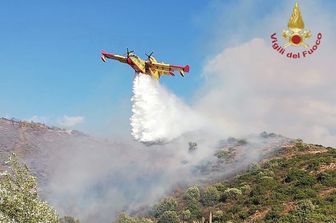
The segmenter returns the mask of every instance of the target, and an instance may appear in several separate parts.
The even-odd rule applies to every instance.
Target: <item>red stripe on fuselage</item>
[[[127,62],[135,71],[141,73],[139,72],[144,73],[144,71],[139,68],[136,64],[136,62],[135,64],[129,56],[127,59]]]

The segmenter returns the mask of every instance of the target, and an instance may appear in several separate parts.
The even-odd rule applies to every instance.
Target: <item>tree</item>
[[[37,193],[37,182],[35,177],[30,175],[28,167],[19,163],[14,153],[9,159],[9,170],[1,173],[0,178],[0,222],[7,223],[19,223],[23,222],[28,223],[58,223],[59,221],[55,210],[45,202],[40,200]]]
[[[242,196],[242,193],[240,189],[234,188],[229,188],[225,190],[224,194],[224,198],[227,199],[238,199],[241,194]]]
[[[191,219],[197,219],[201,217],[202,216],[201,211],[201,207],[199,202],[198,201],[196,202],[191,202],[187,204],[188,210],[190,211],[191,215]]]
[[[188,210],[190,213],[190,218],[192,219],[196,219],[200,217],[201,215],[201,209],[199,201],[200,199],[200,191],[198,187],[196,186],[191,186],[193,187],[189,187],[185,193],[185,198],[187,205]]]
[[[189,187],[186,191],[185,194],[185,198],[187,202],[192,201],[199,201],[200,197],[200,191],[198,187],[196,186],[191,186],[193,187]]]
[[[188,210],[184,210],[182,213],[182,220],[185,221],[190,221],[191,219],[191,214],[190,210],[186,209]]]
[[[220,197],[220,193],[217,189],[217,188],[213,186],[209,186],[209,188],[208,186],[204,192],[203,199],[203,201],[204,205],[208,206],[212,206],[216,204],[219,201]]]
[[[216,211],[213,215],[213,221],[216,222],[223,222],[224,220],[224,212],[220,210]]]
[[[154,216],[157,218],[159,218],[164,212],[169,211],[176,211],[177,207],[177,203],[175,199],[171,197],[170,197],[163,199],[160,203],[154,206]]]
[[[153,221],[151,219],[147,218],[142,218],[138,219],[138,222],[136,223],[153,223]]]
[[[147,218],[143,218],[131,217],[125,213],[121,213],[118,217],[116,221],[114,222],[117,223],[153,223],[153,221],[152,220]]]
[[[125,213],[121,213],[118,217],[116,221],[114,222],[119,223],[137,223],[136,219],[133,219],[135,218],[129,216]]]
[[[165,211],[161,216],[158,221],[158,223],[179,223],[179,221],[180,223],[179,218],[177,214],[176,211]]]

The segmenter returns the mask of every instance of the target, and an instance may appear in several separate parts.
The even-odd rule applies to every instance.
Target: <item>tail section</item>
[[[184,72],[189,72],[190,70],[190,69],[189,65],[186,65],[183,69]]]
[[[101,57],[101,60],[104,62],[106,62],[106,58],[103,54]]]
[[[107,58],[106,55],[108,54],[105,50],[101,50],[101,55],[102,53],[101,57],[100,57],[103,62],[106,62]]]
[[[190,69],[189,65],[186,65],[185,68],[184,66],[182,70],[180,70],[180,74],[183,78],[184,77],[184,73],[187,72],[191,71],[190,70]]]

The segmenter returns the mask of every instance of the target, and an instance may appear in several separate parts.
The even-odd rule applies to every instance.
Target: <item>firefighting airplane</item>
[[[161,77],[160,76],[164,74],[174,76],[174,71],[179,71],[180,75],[184,77],[184,73],[189,71],[189,65],[184,66],[179,66],[162,63],[158,63],[156,59],[152,56],[153,52],[148,55],[146,54],[148,58],[146,61],[134,54],[134,51],[129,51],[127,48],[127,52],[126,57],[109,53],[103,50],[101,52],[101,58],[103,62],[106,62],[107,58],[112,59],[120,61],[118,62],[126,63],[132,67],[137,73],[141,73],[149,75],[153,78],[157,80]]]

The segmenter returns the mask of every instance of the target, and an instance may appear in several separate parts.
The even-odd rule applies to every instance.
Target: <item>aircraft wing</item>
[[[156,70],[160,73],[174,76],[174,71],[179,71],[180,75],[184,77],[184,73],[187,72],[189,72],[190,68],[189,65],[183,66],[172,65],[168,64],[161,63],[157,63],[153,62],[155,63],[148,63],[148,64],[151,68]]]
[[[101,52],[102,55],[101,56],[102,61],[105,62],[106,62],[106,60],[107,58],[117,60],[123,63],[127,63],[127,58],[122,56],[109,53],[103,50]]]

